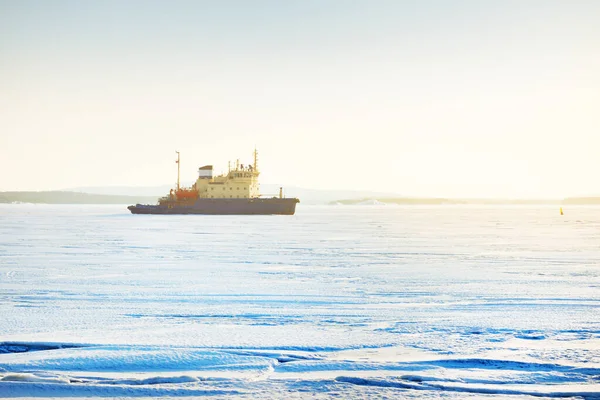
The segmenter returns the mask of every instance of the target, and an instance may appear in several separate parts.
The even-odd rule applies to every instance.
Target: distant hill
[[[93,194],[68,191],[42,191],[38,192],[34,191],[15,191],[13,192],[0,192],[0,203],[16,203],[20,202],[25,203],[60,204],[119,204],[156,203],[157,197],[131,196],[109,195]]]
[[[460,202],[459,200],[453,200],[442,198],[410,198],[406,197],[396,198],[384,198],[380,197],[378,198],[369,198],[347,199],[333,201],[329,204],[344,205],[365,205],[398,204],[456,204]]]
[[[333,201],[328,204],[335,205],[367,205],[380,204],[419,205],[456,205],[460,204],[483,205],[518,205],[553,204],[557,205],[565,203],[564,201],[553,199],[466,199],[444,198],[413,198],[407,197],[385,198],[378,197],[376,198],[346,199]]]
[[[568,198],[564,199],[563,204],[584,205],[600,205],[600,197],[574,197],[572,198]]]
[[[159,186],[143,186],[139,187],[121,186],[90,187],[79,187],[63,189],[63,191],[84,193],[101,195],[122,196],[140,196],[157,198],[166,195],[174,185],[161,185]]]

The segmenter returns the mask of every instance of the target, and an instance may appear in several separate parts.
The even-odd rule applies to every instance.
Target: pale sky
[[[210,164],[225,171],[229,159],[249,163],[255,144],[259,150],[261,182],[320,189],[350,189],[383,191],[415,196],[482,197],[559,197],[600,194],[600,0],[516,0],[484,1],[417,0],[155,1],[45,1],[0,1],[0,190],[45,190],[84,186],[134,185],[147,187],[176,181],[175,150],[182,153],[182,180],[194,180],[199,166]]]

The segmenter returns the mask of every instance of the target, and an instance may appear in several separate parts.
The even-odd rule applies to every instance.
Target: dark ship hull
[[[191,201],[166,201],[162,202],[158,205],[148,205],[136,204],[128,207],[132,214],[198,214],[221,215],[293,215],[295,212],[296,204],[300,201],[296,198],[268,198],[264,199],[258,198],[229,199],[225,198],[201,198]]]

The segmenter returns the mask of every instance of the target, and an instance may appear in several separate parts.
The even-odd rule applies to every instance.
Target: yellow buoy
[[[564,215],[562,207],[560,209],[560,215]]]

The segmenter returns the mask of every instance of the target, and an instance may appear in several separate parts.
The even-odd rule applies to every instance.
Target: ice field
[[[153,397],[208,396],[212,398],[545,398],[600,398],[600,207],[566,207],[563,217],[556,206],[298,206],[295,216],[193,216],[131,215],[124,206],[69,206],[14,204],[0,206],[0,397]]]

